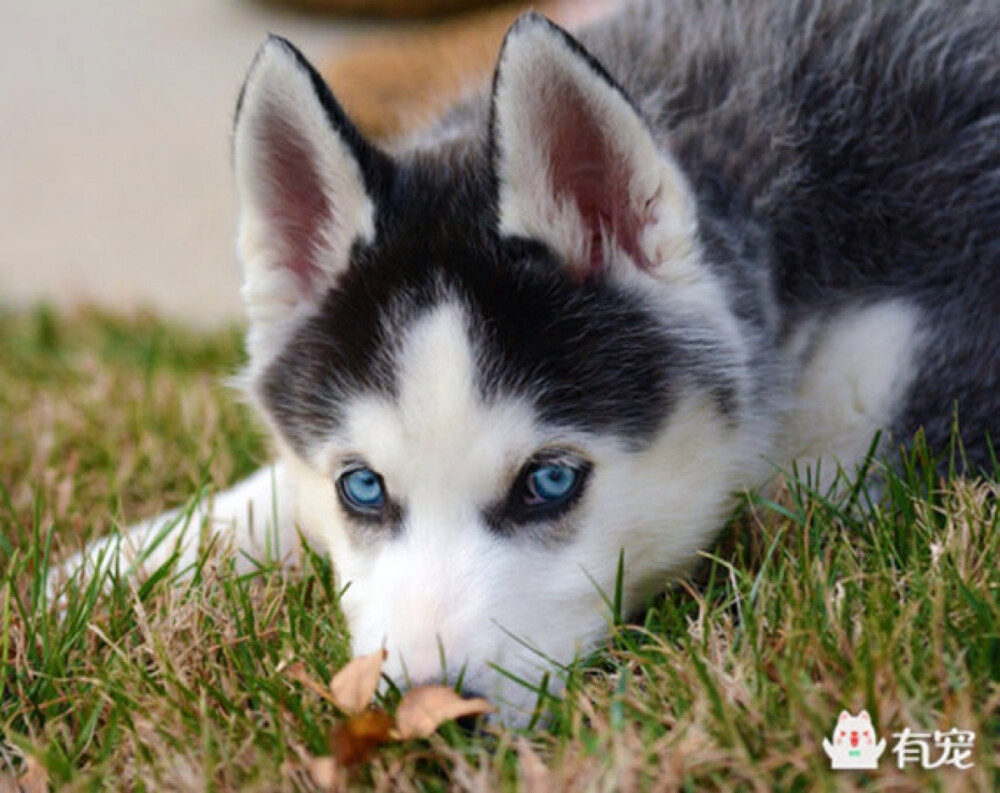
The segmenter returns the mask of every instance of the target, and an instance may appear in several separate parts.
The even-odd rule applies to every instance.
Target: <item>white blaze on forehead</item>
[[[477,381],[477,356],[462,308],[454,303],[442,303],[415,322],[409,330],[397,361],[398,399],[364,398],[347,408],[348,440],[371,466],[385,478],[389,490],[415,504],[430,499],[453,512],[462,505],[466,513],[497,497],[538,440],[532,408],[518,400],[483,401]]]
[[[413,441],[421,443],[458,441],[454,431],[456,421],[469,420],[480,406],[477,392],[474,352],[462,310],[454,304],[443,304],[417,322],[410,332],[401,358],[400,405]]]

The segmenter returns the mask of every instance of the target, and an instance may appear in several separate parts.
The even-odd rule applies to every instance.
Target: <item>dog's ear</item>
[[[599,277],[625,255],[632,264],[664,278],[684,278],[696,246],[696,209],[688,182],[670,152],[658,146],[645,120],[617,83],[569,34],[536,13],[520,17],[506,36],[494,79],[491,128],[500,231],[503,235],[540,239],[557,252],[578,280]]]
[[[273,36],[259,50],[240,96],[234,134],[234,160],[240,212],[238,250],[244,270],[243,292],[252,328],[261,332],[314,310],[349,262],[354,244],[372,243],[377,229],[379,196],[391,175],[391,161],[362,138],[331,94],[323,80],[291,44]]]

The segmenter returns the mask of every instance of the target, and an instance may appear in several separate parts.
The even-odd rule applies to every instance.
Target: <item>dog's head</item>
[[[241,212],[239,242],[249,317],[249,387],[291,471],[300,526],[317,546],[329,551],[346,591],[342,602],[358,653],[388,648],[388,672],[402,684],[446,677],[490,697],[514,720],[530,713],[541,676],[592,647],[607,631],[619,557],[624,554],[623,608],[631,610],[687,565],[724,516],[743,461],[740,372],[747,356],[720,281],[703,261],[696,201],[680,167],[618,85],[571,37],[540,17],[529,14],[511,29],[499,59],[488,108],[457,115],[435,143],[393,157],[365,141],[306,60],[286,42],[273,38],[261,49],[242,94],[235,133],[235,161]]]

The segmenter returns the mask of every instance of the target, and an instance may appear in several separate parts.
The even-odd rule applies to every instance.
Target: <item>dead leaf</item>
[[[377,689],[383,664],[387,655],[385,648],[371,654],[353,659],[338,672],[329,683],[333,702],[346,713],[351,714],[361,713],[368,706]]]
[[[323,698],[331,702],[339,707],[339,704],[333,694],[323,685],[309,674],[306,670],[304,663],[300,661],[296,661],[281,671],[287,677],[300,683]]]
[[[487,700],[479,698],[464,699],[450,687],[443,685],[425,685],[411,689],[402,698],[396,712],[397,735],[401,739],[429,737],[445,722],[462,717],[485,714],[493,709]]]
[[[393,720],[385,711],[372,709],[359,714],[336,726],[331,734],[330,740],[333,757],[340,766],[349,767],[367,761],[377,747],[391,740]]]

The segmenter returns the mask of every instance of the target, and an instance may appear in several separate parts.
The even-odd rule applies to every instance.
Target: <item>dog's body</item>
[[[624,606],[632,610],[690,564],[729,516],[736,492],[765,483],[777,463],[821,461],[823,474],[860,463],[878,431],[887,452],[922,428],[932,449],[947,449],[956,405],[968,464],[988,468],[988,434],[1000,435],[1000,13],[993,1],[650,0],[632,4],[576,41],[537,16],[522,18],[505,40],[492,91],[472,98],[389,156],[364,141],[299,54],[279,39],[263,46],[242,94],[235,135],[235,159],[241,206],[240,250],[250,322],[247,388],[275,436],[281,462],[214,500],[213,514],[252,556],[293,546],[297,528],[335,561],[356,653],[387,646],[389,675],[412,682],[457,675],[519,718],[535,697],[492,666],[529,682],[602,639],[608,622],[601,595],[614,591],[620,552],[625,555]],[[149,546],[150,525],[133,532],[133,546]]]

